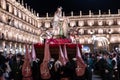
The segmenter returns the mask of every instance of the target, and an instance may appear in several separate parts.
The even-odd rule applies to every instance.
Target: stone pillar
[[[13,42],[11,42],[11,47],[10,52],[13,54],[15,54],[15,43]]]
[[[6,47],[5,41],[2,41],[1,39],[0,44],[1,48],[0,46],[1,51],[3,51],[5,55],[5,45]]]
[[[5,49],[4,50],[5,54],[9,54],[10,52],[10,42],[6,42],[5,45]]]
[[[18,48],[18,53],[22,54],[22,50],[21,43],[19,43]]]
[[[23,54],[25,54],[26,53],[25,44],[23,44]]]
[[[18,54],[18,43],[16,43],[15,46],[15,54]]]
[[[31,53],[32,49],[32,45],[29,45],[29,50]]]
[[[21,47],[22,53],[20,54],[24,55],[24,44],[21,44]]]
[[[17,43],[14,43],[14,54],[16,54],[16,51]]]
[[[9,53],[12,53],[12,42],[9,42]]]

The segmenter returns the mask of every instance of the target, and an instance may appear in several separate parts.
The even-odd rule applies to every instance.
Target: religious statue
[[[57,10],[54,15],[53,22],[52,27],[53,25],[53,35],[57,35],[61,36],[65,35],[63,36],[68,36],[66,35],[67,33],[68,19],[64,17],[66,16],[62,16],[62,7],[58,7],[60,8],[57,8]]]

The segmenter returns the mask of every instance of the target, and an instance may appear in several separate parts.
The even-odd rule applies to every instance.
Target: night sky
[[[83,14],[88,14],[88,11],[91,10],[93,10],[91,11],[95,13],[93,14],[98,14],[98,11],[99,9],[102,10],[102,13],[108,13],[108,9],[111,9],[112,14],[113,13],[117,13],[117,9],[120,9],[120,0],[24,0],[25,4],[26,3],[37,12],[40,13],[40,16],[45,16],[47,11],[49,14],[49,16],[53,16],[53,15],[56,10],[58,6],[62,6],[63,10],[66,14],[66,15],[70,15],[70,12],[73,11],[74,11],[74,15],[79,15],[79,12],[80,10],[83,11]]]

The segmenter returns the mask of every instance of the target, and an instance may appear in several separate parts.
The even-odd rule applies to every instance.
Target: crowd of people
[[[61,80],[62,78],[66,80],[92,80],[92,75],[95,74],[101,76],[102,80],[120,80],[120,56],[119,54],[115,52],[111,53],[104,53],[104,54],[100,52],[101,53],[86,53],[82,55],[84,61],[87,65],[84,75],[79,77],[77,76],[75,71],[76,67],[76,58],[70,59],[69,60],[66,64],[65,66],[61,66],[59,61],[52,58],[51,59],[48,64],[49,72],[50,70],[51,78],[48,80]],[[22,74],[22,66],[24,62],[24,56],[20,54],[13,54],[11,53],[6,56],[3,55],[3,52],[0,52],[0,80],[22,80],[23,75]],[[42,60],[39,60],[37,57],[35,60],[31,61],[32,76],[32,80],[42,80],[44,79],[41,79],[40,70],[40,65],[42,62]]]

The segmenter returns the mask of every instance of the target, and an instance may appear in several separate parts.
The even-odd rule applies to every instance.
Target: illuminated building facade
[[[23,3],[18,2],[15,0],[0,0],[0,48],[8,53],[11,51],[12,53],[21,52],[19,53],[24,53],[25,49],[25,44],[29,44],[30,45],[39,41],[40,29],[38,27],[38,21],[37,17],[38,18],[35,14],[35,12],[34,14],[32,9],[32,11],[28,10],[28,9],[27,5],[25,8],[23,5]]]
[[[9,54],[10,50],[12,53],[19,52],[20,52],[24,53],[25,49],[25,45],[26,43],[30,45],[37,42],[43,42],[42,39],[46,38],[50,38],[52,34],[50,34],[52,31],[52,21],[53,17],[49,17],[49,15],[47,12],[46,17],[39,17],[39,14],[34,11],[29,7],[22,2],[14,0],[0,0],[0,49],[2,49],[8,52]],[[72,42],[79,42],[80,44],[89,46],[91,49],[92,50],[100,48],[101,49],[106,49],[111,51],[111,49],[112,49],[116,46],[120,47],[120,12],[118,9],[118,14],[111,14],[110,10],[109,9],[108,14],[101,14],[101,12],[99,9],[99,14],[95,15],[90,11],[89,10],[89,15],[82,15],[82,11],[80,11],[80,15],[76,16],[75,17],[73,12],[71,12],[71,16],[66,16],[69,20],[69,29],[67,29],[68,35],[67,37],[71,38],[72,36]],[[64,14],[63,14],[64,16],[66,15]]]
[[[120,48],[120,12],[118,9],[118,14],[111,14],[110,10],[109,9],[107,14],[102,14],[100,10],[99,9],[99,14],[95,15],[91,12],[91,9],[89,12],[89,15],[82,15],[82,11],[80,11],[80,15],[76,16],[73,15],[73,12],[71,12],[71,16],[66,16],[69,20],[69,29],[66,30],[68,30],[68,34],[70,34],[67,36],[71,37],[72,35],[73,39],[72,42],[78,42],[83,45],[86,46],[91,47],[89,48],[93,51],[95,50],[102,49],[112,51],[116,46],[118,50],[119,46]],[[48,12],[46,15],[46,18],[43,18],[38,21],[40,21],[39,24],[43,24],[44,25],[43,28],[46,29],[43,33],[49,30],[52,30],[51,21],[52,21],[52,17],[48,17]],[[65,15],[64,13],[63,15]]]

